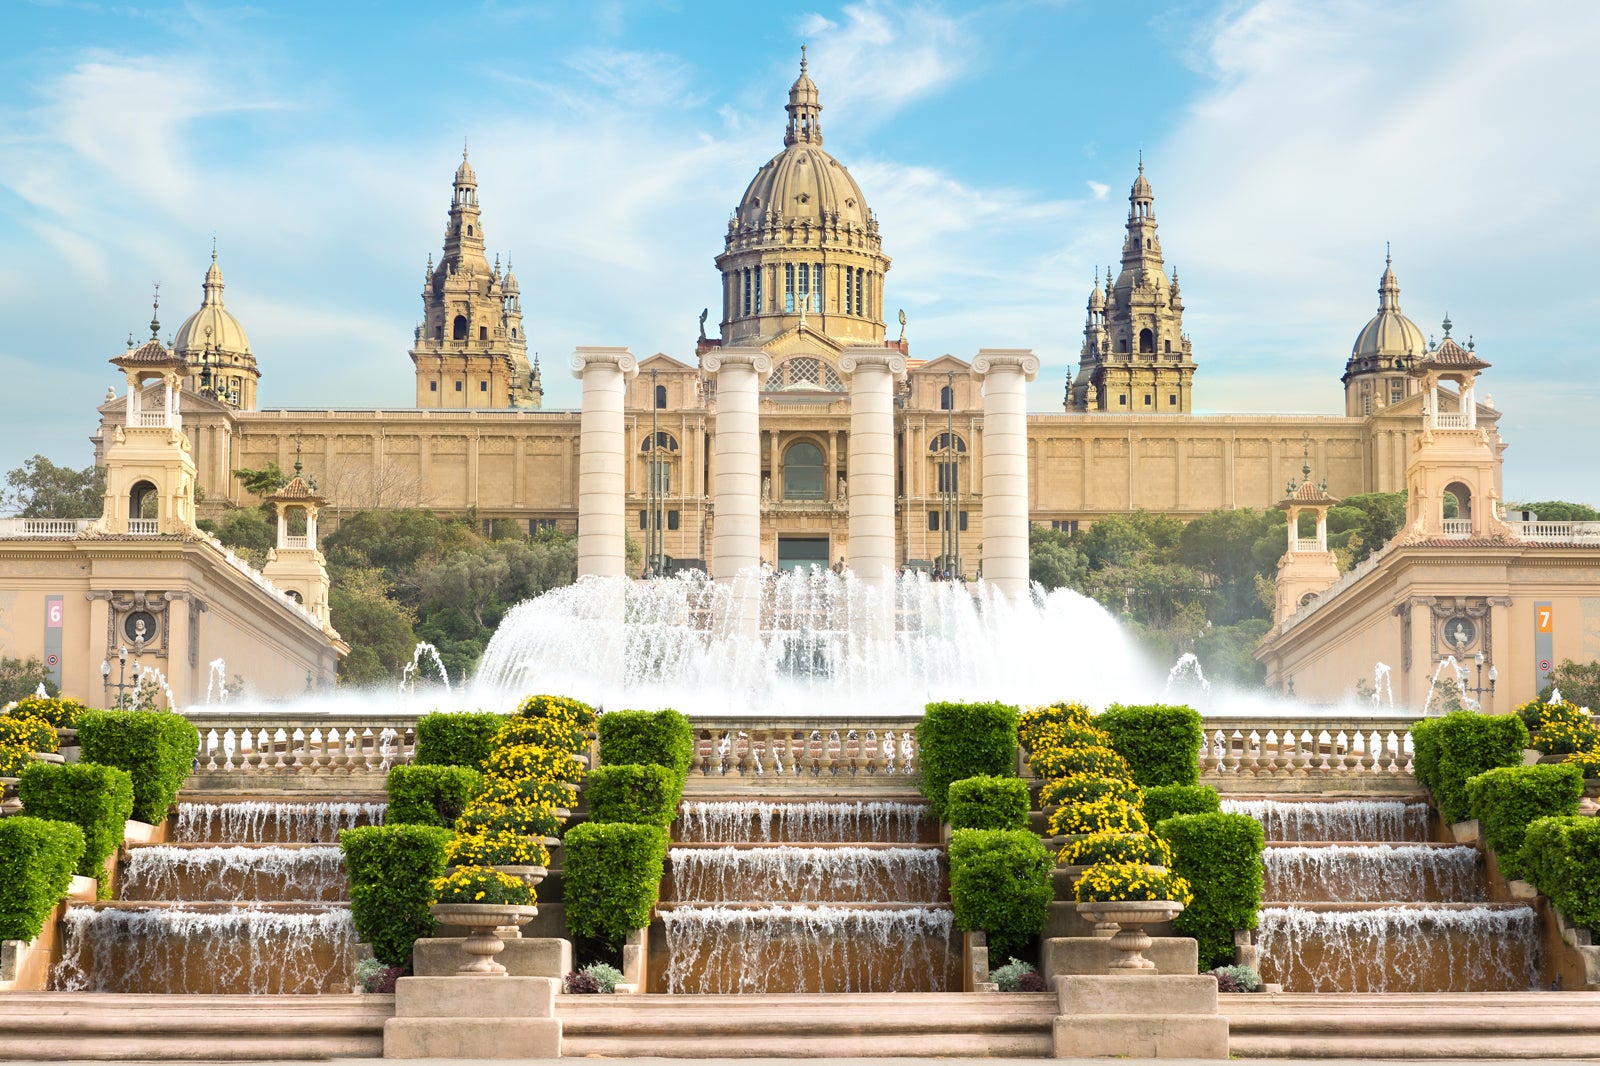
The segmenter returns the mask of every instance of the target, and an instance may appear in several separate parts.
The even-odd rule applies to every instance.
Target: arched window
[[[474,229],[472,225],[467,225],[467,235],[471,237],[474,233]]]
[[[824,498],[824,458],[821,449],[815,444],[803,441],[791,445],[783,454],[783,498],[787,500],[820,500]]]
[[[675,453],[679,450],[679,444],[673,435],[664,431],[658,431],[654,436],[653,441],[649,433],[645,437],[640,448],[641,452],[648,452],[657,449]]]
[[[958,454],[967,452],[967,446],[964,440],[958,435],[947,432],[942,432],[935,435],[930,442],[929,451],[935,453],[951,450],[953,441],[953,450]]]
[[[743,286],[742,307],[744,316],[749,316],[752,312],[752,301],[751,272],[749,268],[745,268],[742,273]]]
[[[468,322],[465,316],[458,315],[454,317],[453,326],[453,340],[460,341],[467,339]]]
[[[941,387],[939,409],[948,411],[953,409],[953,388],[948,385]]]
[[[147,480],[141,480],[133,485],[130,491],[128,515],[130,519],[152,519],[158,517],[158,490],[154,483]]]
[[[1149,354],[1154,352],[1154,337],[1153,332],[1147,328],[1141,330],[1139,336],[1139,352],[1143,354]]]
[[[1444,518],[1468,521],[1472,518],[1472,496],[1470,488],[1462,482],[1451,482],[1444,490]],[[1455,508],[1450,507],[1453,502]]]
[[[794,264],[785,264],[785,313],[793,313],[796,309],[795,269]]]
[[[657,384],[654,389],[654,407],[659,410],[667,408],[667,389],[665,385]]]

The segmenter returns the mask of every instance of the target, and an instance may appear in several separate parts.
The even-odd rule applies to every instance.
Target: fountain
[[[750,899],[837,903],[860,899],[933,902],[942,899],[946,891],[943,855],[936,844],[923,847],[807,847],[785,846],[742,848],[729,845],[711,848],[674,847],[670,852],[673,897],[682,902],[733,902]]]
[[[1439,662],[1430,680],[1429,689],[1422,708],[1422,715],[1427,716],[1430,712],[1439,676],[1448,665],[1451,669],[1454,676],[1456,693],[1463,702],[1479,710],[1478,703],[1467,696],[1469,675],[1466,667],[1458,662],[1453,655],[1446,655]]]
[[[322,902],[338,902],[347,899],[348,891],[341,851],[336,844],[316,845],[216,846],[150,845],[130,847],[119,891],[124,900],[225,901],[243,902],[262,899]]]
[[[225,703],[228,698],[228,693],[226,679],[226,664],[224,659],[219,657],[208,664],[208,674],[206,694],[206,704],[214,703],[213,695],[215,692],[215,702]]]
[[[1168,701],[1175,699],[1190,703],[1203,712],[1209,703],[1211,684],[1205,677],[1198,657],[1191,652],[1186,652],[1179,657],[1168,673],[1164,695]],[[1173,691],[1177,684],[1177,693]]]
[[[1261,823],[1267,840],[1289,842],[1327,842],[1350,841],[1385,842],[1422,842],[1429,838],[1429,806],[1419,801],[1379,800],[1296,801],[1223,799],[1223,811],[1249,815]]]
[[[1388,710],[1394,711],[1394,696],[1392,684],[1391,669],[1388,663],[1376,662],[1374,669],[1372,701],[1375,708],[1382,708],[1386,698]]]
[[[804,841],[827,842],[861,841],[865,842],[936,841],[938,826],[928,820],[924,804],[901,802],[828,802],[702,801],[684,803],[675,838],[678,842],[785,842]]]
[[[1470,846],[1415,843],[1381,846],[1343,844],[1271,846],[1264,852],[1265,880],[1264,900],[1394,902],[1409,900],[1452,901],[1483,901],[1487,898],[1478,850]]]
[[[381,824],[386,806],[382,803],[336,802],[319,801],[297,802],[242,801],[238,802],[181,802],[177,807],[174,838],[178,843],[237,843],[335,842],[341,830],[362,825]]]
[[[414,692],[421,673],[424,655],[430,657],[448,696],[452,691],[448,672],[435,646],[427,642],[419,642],[414,649],[412,661],[403,667],[399,687],[400,692]]]

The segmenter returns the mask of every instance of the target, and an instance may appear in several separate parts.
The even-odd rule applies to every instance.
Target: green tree
[[[243,549],[264,560],[266,552],[274,546],[276,529],[262,508],[243,508],[228,511],[218,520],[202,519],[197,523],[201,529],[211,533],[225,545],[237,549]]]
[[[330,589],[331,622],[353,649],[339,665],[339,679],[342,684],[363,685],[396,678],[402,666],[410,660],[417,642],[411,614],[391,598],[389,584],[381,572],[374,569],[344,571],[340,582]]]
[[[9,657],[0,658],[0,705],[11,703],[34,694],[40,684],[44,684],[48,694],[55,697],[59,692],[58,688],[49,678],[42,659],[36,655],[25,659]]]
[[[1600,660],[1580,664],[1570,659],[1565,659],[1549,674],[1550,684],[1540,690],[1540,699],[1548,700],[1555,689],[1559,689],[1565,702],[1600,710]]]
[[[1507,510],[1532,510],[1540,521],[1564,522],[1569,521],[1600,521],[1600,512],[1588,505],[1563,501],[1540,501],[1538,502],[1507,504]]]
[[[1048,590],[1065,587],[1079,590],[1083,589],[1088,567],[1087,558],[1073,546],[1071,534],[1036,524],[1029,527],[1029,570],[1030,580],[1038,583]]]
[[[77,470],[55,464],[45,457],[37,454],[6,475],[6,489],[0,496],[0,506],[16,516],[32,518],[87,519],[101,517],[105,487],[105,474],[103,469],[92,466]]]
[[[263,497],[276,491],[288,483],[289,478],[276,462],[269,461],[264,468],[256,469],[245,468],[232,470],[233,477],[239,479],[244,490],[254,496]]]
[[[1212,575],[1219,606],[1212,621],[1229,625],[1259,613],[1254,580],[1275,565],[1286,547],[1284,512],[1241,508],[1215,510],[1190,522],[1182,531],[1178,555],[1180,562]]]
[[[1361,493],[1345,498],[1330,510],[1328,519],[1329,545],[1331,549],[1348,551],[1351,564],[1359,563],[1384,546],[1404,525],[1406,512],[1406,493]]]

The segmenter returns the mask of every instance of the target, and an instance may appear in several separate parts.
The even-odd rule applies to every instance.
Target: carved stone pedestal
[[[1225,1059],[1229,1057],[1228,1020],[1218,1014],[1217,983],[1211,976],[1143,975],[1108,976],[1067,975],[1051,979],[1059,998],[1059,1015],[1054,1024],[1054,1055],[1058,1058],[1134,1058]]]
[[[384,1025],[384,1058],[513,1059],[559,1058],[561,1051],[561,1021],[554,1016],[555,998],[561,983],[553,978],[455,975],[444,977],[413,977],[400,979],[396,985],[395,1016]]]

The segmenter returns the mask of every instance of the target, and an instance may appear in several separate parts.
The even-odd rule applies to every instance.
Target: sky
[[[0,471],[38,452],[72,467],[89,465],[96,406],[121,375],[105,361],[147,334],[153,282],[160,281],[163,338],[197,307],[214,237],[234,312],[259,359],[261,407],[409,406],[415,392],[409,350],[426,259],[439,252],[462,141],[469,143],[490,251],[515,260],[529,341],[545,367],[546,407],[576,407],[579,387],[563,367],[574,346],[617,344],[692,360],[699,310],[720,300],[714,261],[729,215],[756,169],[781,149],[786,96],[804,42],[821,96],[825,146],[857,176],[892,259],[884,308],[905,310],[913,356],[1029,346],[1044,363],[1029,399],[1034,410],[1058,411],[1064,376],[1076,361],[1091,277],[1119,256],[1129,189],[1142,151],[1168,265],[1179,268],[1196,363],[1197,412],[1342,413],[1340,376],[1354,338],[1374,310],[1388,242],[1407,314],[1432,335],[1446,314],[1493,366],[1479,386],[1504,413],[1506,498],[1600,501],[1591,455],[1600,450],[1595,239],[1600,233],[1600,4],[1335,0],[923,3],[512,2],[172,3],[0,0],[0,249],[0,403]]]

